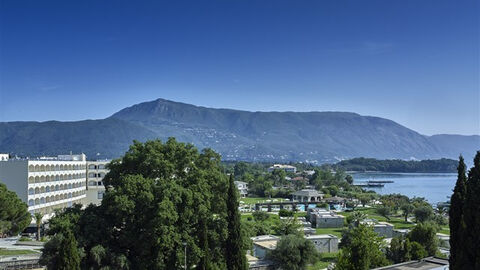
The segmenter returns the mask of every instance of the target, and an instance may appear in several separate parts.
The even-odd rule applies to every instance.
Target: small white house
[[[315,208],[313,209],[309,209],[308,216],[314,228],[340,228],[344,226],[344,221],[345,217],[334,212],[319,208]]]
[[[269,172],[273,172],[273,171],[278,169],[279,170],[284,170],[285,172],[289,172],[296,173],[296,168],[295,166],[280,164],[274,164],[273,166],[269,167],[267,171]]]
[[[324,195],[325,194],[320,193],[316,190],[312,189],[303,189],[298,191],[297,191],[292,194],[292,198],[294,201],[305,202],[317,202],[322,200]]]
[[[373,227],[374,232],[375,232],[380,236],[387,238],[392,238],[394,235],[394,226],[391,224],[387,222],[378,222],[375,220],[369,220],[371,219],[362,221],[363,224],[367,224]]]
[[[236,185],[238,190],[239,190],[240,197],[242,197],[243,198],[248,196],[248,184],[246,182],[240,181],[234,181],[235,185]]]
[[[309,235],[305,236],[305,238],[313,243],[318,252],[322,253],[326,253],[337,252],[338,250],[338,237],[335,236],[330,234],[323,234],[321,235]]]
[[[268,251],[270,250],[270,251],[275,249],[280,238],[276,236],[272,235],[264,235],[260,236],[252,237],[251,239],[253,242],[253,256],[254,256],[260,259],[264,259]]]

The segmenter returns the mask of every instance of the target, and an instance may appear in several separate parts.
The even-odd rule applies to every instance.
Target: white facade
[[[264,259],[266,256],[267,252],[275,249],[280,238],[276,236],[272,235],[260,235],[262,236],[251,237],[251,239],[253,243],[253,256],[254,256],[260,259]]]
[[[247,197],[248,193],[248,184],[246,182],[240,181],[234,181],[235,185],[236,185],[240,195],[241,198]]]
[[[28,209],[31,214],[38,212],[44,214],[44,219],[49,219],[55,211],[53,210],[72,206],[75,203],[83,203],[86,196],[86,156],[82,154],[80,155],[63,155],[56,158],[48,158],[44,157],[37,159],[12,159],[5,161],[0,161],[0,182],[6,183],[7,188],[15,192],[28,205]]]
[[[327,253],[338,252],[338,237],[335,236],[330,234],[325,234],[321,235],[311,235],[305,236],[305,238],[313,243],[318,252],[323,253]]]
[[[105,187],[103,181],[104,176],[108,173],[106,166],[111,160],[104,160],[100,161],[87,161],[87,198],[86,203],[89,204],[91,203],[96,205],[100,205],[104,195],[105,191]]]
[[[274,164],[273,166],[269,167],[267,171],[270,172],[272,172],[277,169],[282,170],[284,170],[286,172],[296,173],[296,168],[295,166],[280,164]]]

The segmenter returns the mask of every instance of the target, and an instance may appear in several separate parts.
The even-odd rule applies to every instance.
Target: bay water
[[[383,195],[386,194],[398,193],[407,196],[411,198],[416,197],[423,197],[431,204],[448,201],[451,195],[456,182],[457,174],[455,173],[398,173],[376,172],[364,172],[360,173],[351,173],[354,179],[354,183],[363,183],[369,180],[375,180],[380,181],[382,180],[393,181],[393,183],[385,183],[384,187],[378,188],[366,188]]]

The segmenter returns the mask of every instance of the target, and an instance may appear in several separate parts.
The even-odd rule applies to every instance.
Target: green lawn
[[[447,234],[445,235],[450,235],[450,231],[449,227],[442,227],[440,231],[438,232],[440,233]]]
[[[321,259],[316,263],[313,265],[307,267],[307,270],[318,270],[327,268],[330,263],[335,261],[338,253],[322,253],[321,255]]]
[[[22,250],[10,249],[6,249],[0,248],[0,256],[6,256],[17,255],[34,254],[38,253],[38,252],[31,250]]]
[[[316,228],[316,234],[331,234],[337,236],[339,238],[343,237],[342,236],[342,232],[343,228]]]
[[[396,229],[409,229],[414,227],[415,225],[414,223],[406,222],[404,221],[404,217],[396,216],[391,216],[389,221],[386,218],[375,213],[375,209],[371,208],[358,208],[354,211],[362,212],[366,214],[368,219],[374,219],[379,221],[391,223],[394,227]],[[354,213],[352,212],[340,212],[339,214],[343,215],[347,217],[352,214]]]

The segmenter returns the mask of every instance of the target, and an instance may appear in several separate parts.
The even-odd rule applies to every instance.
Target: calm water
[[[400,193],[409,197],[423,197],[433,204],[446,201],[450,198],[446,196],[451,196],[456,180],[457,175],[454,173],[356,173],[352,174],[355,183],[360,183],[369,180],[391,180],[395,183],[386,183],[383,188],[367,188],[375,191],[380,194]]]

